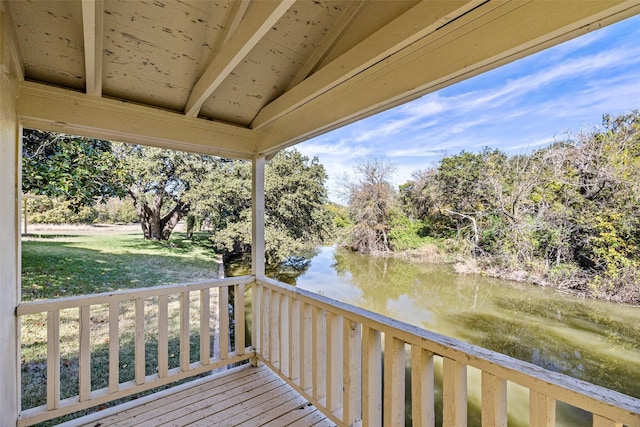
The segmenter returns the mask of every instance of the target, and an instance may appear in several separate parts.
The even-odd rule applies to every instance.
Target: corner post
[[[252,164],[252,274],[257,277],[265,276],[265,179],[265,157],[258,157],[253,159]]]
[[[16,41],[10,23],[6,2],[0,0],[0,225],[0,245],[3,254],[0,258],[0,292],[3,296],[0,300],[0,342],[3,348],[0,354],[0,368],[3,372],[3,379],[0,383],[0,412],[2,416],[1,425],[15,425],[20,407],[20,386],[19,347],[20,331],[18,319],[15,312],[20,299],[21,261],[20,219],[21,201],[21,128],[17,114],[18,85],[22,77],[16,52]]]
[[[265,165],[266,161],[265,157],[255,157],[252,162],[252,248],[251,252],[252,256],[252,274],[256,279],[265,276]],[[257,351],[258,335],[260,326],[257,324],[260,322],[258,292],[257,288],[254,284],[252,291],[252,348]],[[258,366],[258,359],[255,357],[250,359],[251,366]]]

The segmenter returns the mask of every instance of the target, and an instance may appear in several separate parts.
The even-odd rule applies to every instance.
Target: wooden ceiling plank
[[[263,37],[277,22],[295,2],[295,0],[282,0],[278,1],[252,2],[237,29],[222,47],[194,86],[185,108],[185,116],[196,117],[205,101]]]
[[[249,159],[254,156],[257,142],[255,133],[248,129],[222,123],[186,117],[182,114],[107,98],[99,98],[81,93],[26,81],[21,84],[17,112],[24,127],[60,132],[124,142],[233,158]]]
[[[474,9],[489,0],[466,0],[443,2],[436,2],[424,0],[405,13],[377,31],[350,50],[345,53],[269,104],[257,115],[252,125],[253,129],[258,130],[303,104],[348,80],[359,73],[447,24]]]
[[[313,51],[311,55],[287,87],[286,91],[296,86],[310,75],[318,64],[323,60],[328,52],[332,49],[335,44],[344,33],[344,32],[352,23],[366,2],[362,1],[354,1],[350,2],[336,22],[331,31],[324,38],[318,47]]]
[[[102,97],[102,62],[103,40],[103,32],[104,0],[82,0],[83,31],[84,35],[85,78],[86,82],[86,94],[99,97]]]

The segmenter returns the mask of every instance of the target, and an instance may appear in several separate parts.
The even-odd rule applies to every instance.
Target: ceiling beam
[[[242,23],[222,47],[194,86],[185,108],[185,116],[196,117],[205,101],[277,22],[295,2],[295,0],[281,0],[279,1],[262,1],[252,2],[241,22]]]
[[[103,0],[82,0],[83,31],[84,35],[85,78],[86,82],[86,94],[99,97],[102,97],[102,72],[103,30],[104,4]]]
[[[301,82],[309,76],[339,39],[354,20],[358,13],[367,2],[362,1],[354,1],[349,3],[331,30],[324,38],[318,47],[312,53],[303,66],[298,72],[294,78],[290,83],[286,90],[287,91]]]
[[[428,0],[424,0],[382,28],[342,55],[272,102],[260,111],[252,124],[253,129],[258,130],[310,100],[350,79],[354,76],[442,27],[489,0],[463,0],[436,2]]]
[[[22,82],[19,95],[17,112],[24,127],[117,141],[206,154],[224,157],[248,159],[253,158],[257,143],[255,133],[249,129],[201,119],[186,117],[182,114],[107,98],[98,98],[81,93],[30,82]]]
[[[260,129],[258,155],[268,155],[281,149],[412,100],[429,93],[597,29],[640,13],[640,3],[636,0],[565,0],[560,2],[490,2],[465,15],[440,31],[429,35],[400,52],[378,63],[341,84],[281,114]],[[327,67],[324,67],[292,90],[306,85]]]

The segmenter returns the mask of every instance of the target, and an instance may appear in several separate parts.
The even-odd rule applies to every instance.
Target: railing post
[[[234,287],[234,325],[235,351],[237,355],[245,355],[245,285],[241,284]]]
[[[373,329],[367,326],[363,326],[362,363],[362,387],[363,401],[362,403],[363,427],[378,427],[382,426],[382,355],[381,332]]]
[[[389,333],[385,333],[384,360],[384,426],[395,427],[404,426],[405,422],[405,345],[406,344]]]
[[[58,408],[60,400],[60,314],[59,310],[48,311],[47,320],[47,406],[47,410],[52,410]]]
[[[411,402],[413,427],[432,427],[435,425],[434,402],[435,389],[434,388],[434,371],[433,354],[417,346],[411,346]]]
[[[483,371],[481,379],[482,397],[482,414],[481,418],[483,427],[507,427],[507,382],[503,379]]]
[[[90,357],[91,353],[90,332],[91,327],[90,312],[90,306],[81,306],[79,312],[79,324],[80,328],[79,347],[79,401],[82,402],[90,399],[91,387],[91,374]]]
[[[144,309],[144,298],[135,298],[135,330],[134,334],[135,362],[134,366],[135,376],[135,381],[138,386],[145,383],[145,345],[144,328],[145,324]]]
[[[467,423],[467,372],[466,365],[454,360],[445,357],[443,360],[443,425],[454,427],[466,427]]]
[[[539,392],[532,390],[530,392],[530,427],[555,427],[556,423],[556,400]]]
[[[343,382],[344,386],[343,397],[343,421],[349,426],[354,425],[357,421],[361,419],[362,403],[362,357],[361,353],[362,339],[360,333],[360,324],[345,318],[343,320],[343,349],[344,353],[343,364]]]

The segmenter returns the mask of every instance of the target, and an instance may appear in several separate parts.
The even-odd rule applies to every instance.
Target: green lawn
[[[175,233],[169,242],[145,241],[140,234],[107,234],[103,233],[87,235],[71,233],[67,235],[44,235],[26,238],[22,243],[22,301],[71,296],[140,287],[180,283],[217,277],[220,255],[215,253],[206,233],[195,236],[193,240],[186,240],[183,233]],[[46,393],[46,313],[21,317],[22,405],[24,409],[44,404]],[[79,326],[77,309],[67,309],[60,312],[61,398],[71,397],[78,393],[78,346]],[[91,308],[91,356],[92,390],[106,387],[108,379],[108,311],[106,305],[98,305]],[[128,381],[134,378],[134,308],[132,302],[120,305],[120,381]],[[145,300],[146,375],[154,373],[157,365],[157,301],[152,298]],[[178,295],[171,295],[169,301],[169,368],[177,367],[179,363],[179,307]],[[190,319],[190,361],[195,361],[199,352],[199,298],[192,292]]]
[[[169,242],[156,242],[144,240],[141,234],[45,235],[22,242],[22,300],[26,301],[102,292],[123,289],[178,283],[217,277],[219,255],[215,253],[206,233],[195,236],[193,240],[186,240],[183,233],[173,233]]]

